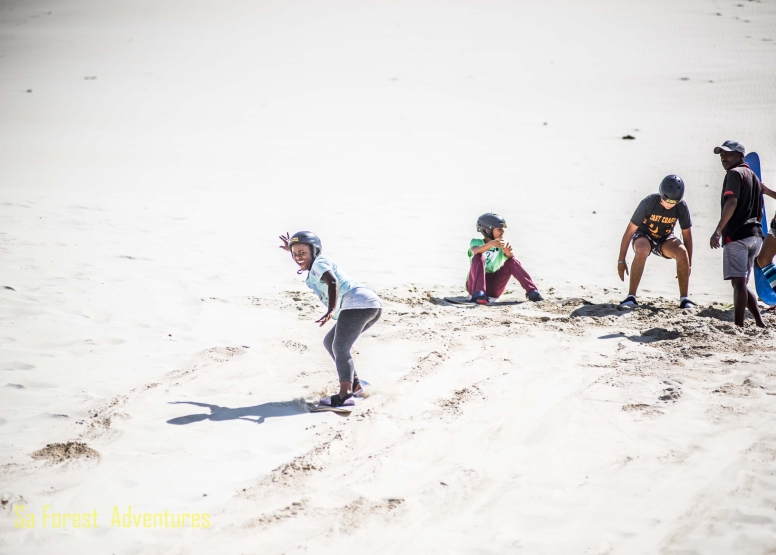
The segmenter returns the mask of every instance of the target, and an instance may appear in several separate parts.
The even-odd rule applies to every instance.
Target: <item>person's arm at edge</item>
[[[634,234],[639,228],[631,222],[629,223],[622,238],[617,267],[620,278],[624,282],[624,275],[629,274],[628,269],[627,262],[625,261],[628,247]],[[622,267],[623,271],[619,271]]]
[[[761,183],[761,187],[765,195],[770,197],[776,199],[776,191],[771,190],[770,188],[766,187],[764,183]]]

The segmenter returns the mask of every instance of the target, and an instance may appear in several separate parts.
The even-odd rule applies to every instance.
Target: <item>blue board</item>
[[[767,279],[760,268],[755,264],[753,272],[754,274],[756,290],[759,297],[762,301],[770,306],[776,305],[776,293],[771,287]],[[745,161],[758,177],[762,181],[760,161],[758,154],[753,151],[745,156]],[[768,235],[768,223],[765,208],[765,203],[763,197],[763,215],[761,223],[764,235]]]

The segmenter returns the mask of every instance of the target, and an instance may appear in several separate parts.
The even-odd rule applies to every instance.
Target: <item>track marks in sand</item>
[[[308,480],[314,477],[327,483],[348,482],[347,476],[357,475],[352,470],[373,457],[363,453],[353,458],[352,437],[344,435],[342,431],[337,432],[308,451],[275,469],[254,487],[243,490],[236,497],[248,500],[260,500],[264,503],[281,499],[290,492],[306,491]],[[362,495],[341,505],[325,503],[313,503],[308,499],[303,498],[249,520],[243,524],[242,528],[252,528],[272,526],[294,518],[309,518],[327,529],[323,533],[348,533],[376,517],[387,517],[402,503],[404,499],[394,498],[382,500],[370,500]],[[351,468],[351,473],[342,474],[344,468]],[[343,499],[348,499],[350,494],[346,493]]]
[[[306,453],[297,457],[273,470],[269,478],[269,483],[284,486],[297,485],[304,481],[310,473],[323,470],[327,465],[327,460],[339,449],[341,451],[347,449],[341,432],[336,432],[331,438],[322,442]]]
[[[307,509],[307,501],[303,498],[302,500],[293,502],[289,505],[277,510],[252,519],[243,524],[243,528],[253,528],[266,526],[278,523],[297,516]]]
[[[377,517],[386,517],[390,515],[404,503],[404,499],[398,498],[392,498],[382,501],[372,501],[364,497],[360,497],[355,500],[347,504],[338,511],[340,516],[339,531],[342,533],[349,533],[362,526],[368,521]]]
[[[215,347],[200,351],[194,355],[184,364],[182,368],[174,370],[166,374],[163,379],[158,382],[153,382],[134,389],[130,390],[130,394],[134,394],[161,386],[170,387],[175,387],[186,381],[190,381],[197,378],[201,373],[205,372],[216,371],[224,364],[229,362],[236,357],[245,353],[248,348],[240,346],[228,346],[224,347]]]
[[[741,384],[726,383],[713,390],[712,393],[731,397],[749,397],[761,392],[761,391],[765,389],[764,386],[757,384],[750,379],[752,378],[745,378]]]
[[[311,507],[309,500],[305,498],[291,503],[281,508],[251,519],[242,525],[243,529],[266,528],[296,518],[305,517],[313,519],[325,524],[326,530],[322,533],[329,534],[335,533],[349,534],[373,520],[390,518],[405,501],[400,498],[390,498],[383,500],[370,500],[362,495],[344,505],[324,508],[320,507]],[[336,518],[325,518],[332,515]]]
[[[422,356],[409,372],[403,376],[402,375],[401,381],[405,382],[410,381],[416,381],[428,375],[438,368],[443,362],[449,358],[449,354],[435,350]]]
[[[664,414],[662,411],[652,406],[647,404],[638,403],[636,404],[628,404],[623,406],[621,410],[625,412],[637,412],[641,415],[646,416],[656,416]]]
[[[120,410],[129,402],[130,395],[118,395],[108,401],[96,406],[88,411],[88,418],[76,420],[75,424],[84,427],[80,430],[79,439],[95,440],[110,431],[111,424],[114,419],[128,419],[130,415]]]
[[[460,415],[463,411],[463,405],[471,400],[478,399],[485,400],[486,397],[480,388],[476,385],[472,385],[456,391],[455,392],[452,397],[440,401],[439,404],[445,412],[455,415]]]

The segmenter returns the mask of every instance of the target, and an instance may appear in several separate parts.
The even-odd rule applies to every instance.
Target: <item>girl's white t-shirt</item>
[[[324,305],[328,307],[329,302],[328,295],[328,285],[321,279],[323,274],[328,271],[334,275],[338,283],[338,297],[333,316],[336,320],[341,310],[372,308],[382,308],[381,301],[374,291],[351,279],[332,262],[326,258],[319,255],[314,261],[306,279],[306,285],[313,290]]]

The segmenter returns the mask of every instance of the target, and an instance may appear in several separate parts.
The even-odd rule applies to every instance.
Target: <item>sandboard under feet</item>
[[[330,405],[314,404],[308,404],[309,412],[313,413],[324,412],[332,412],[343,415],[348,415],[353,411],[354,406],[349,406],[331,407]]]
[[[444,297],[444,300],[452,304],[466,306],[476,306],[479,304],[472,301],[470,296],[462,296],[460,297]],[[499,300],[496,298],[489,298],[489,303],[480,306],[507,306],[521,304],[526,301],[514,300]]]
[[[357,399],[363,398],[371,384],[365,380],[360,380],[361,389],[357,392],[349,399],[345,401],[345,404],[339,407],[332,407],[330,404],[330,397],[323,398],[317,403],[307,403],[307,405],[309,412],[332,412],[344,415],[349,415],[355,407]]]

